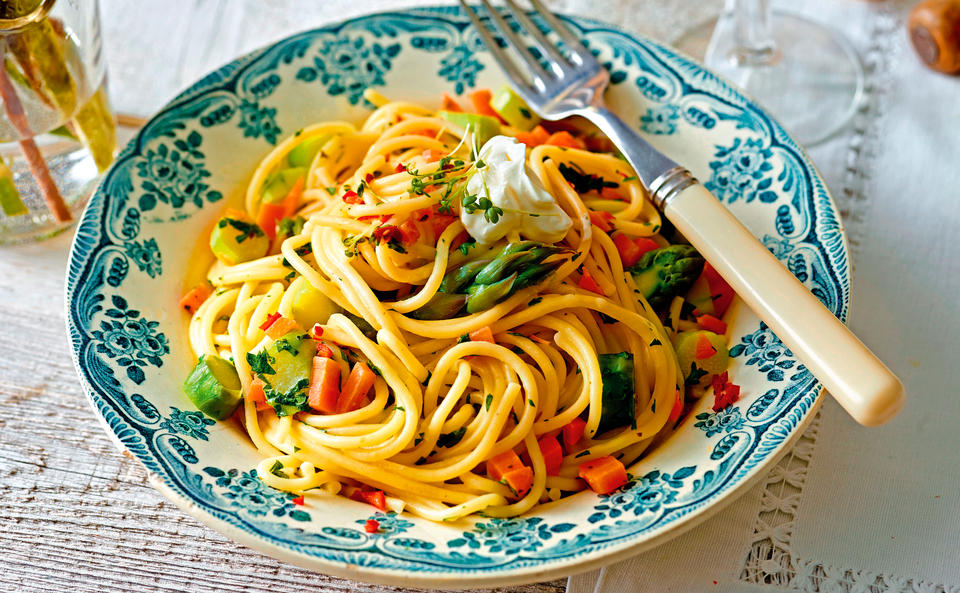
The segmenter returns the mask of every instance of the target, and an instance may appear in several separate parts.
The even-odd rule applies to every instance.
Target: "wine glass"
[[[769,0],[728,0],[724,13],[680,34],[673,42],[678,49],[702,61],[713,70],[741,87],[779,120],[798,142],[806,146],[822,142],[840,130],[849,122],[863,98],[864,68],[856,51],[843,35],[831,28],[802,16],[771,9]]]

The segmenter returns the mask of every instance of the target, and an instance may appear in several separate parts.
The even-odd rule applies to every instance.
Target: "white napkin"
[[[905,23],[911,3],[866,3],[811,1],[801,5],[817,20],[842,28],[864,53],[869,69],[870,102],[849,130],[833,141],[811,150],[844,214],[854,263],[851,326],[904,381],[909,400],[903,413],[886,427],[868,429],[855,425],[833,401],[825,402],[818,425],[806,434],[795,454],[777,467],[766,483],[696,529],[663,546],[606,569],[569,578],[568,593],[696,591],[767,592],[787,589],[795,591],[938,593],[960,590],[960,491],[957,487],[960,449],[955,427],[960,408],[956,378],[956,337],[960,328],[960,163],[960,79],[939,75],[922,67],[908,44]]]

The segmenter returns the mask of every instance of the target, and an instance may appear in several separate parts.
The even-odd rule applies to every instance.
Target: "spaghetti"
[[[657,254],[671,249],[660,219],[628,165],[612,152],[585,149],[584,141],[602,141],[577,132],[525,131],[499,120],[498,113],[466,114],[448,97],[442,113],[368,92],[367,99],[378,106],[360,127],[335,121],[309,126],[278,145],[253,172],[242,212],[230,212],[217,224],[211,244],[218,260],[206,274],[212,288],[197,287],[187,297],[190,345],[200,362],[185,387],[201,409],[219,418],[234,413],[263,457],[256,474],[272,487],[297,494],[316,489],[435,520],[452,520],[474,513],[508,518],[587,487],[607,492],[626,482],[626,467],[672,430],[684,406],[685,384],[706,384],[696,373],[720,373],[727,363],[724,339],[697,326],[697,314],[718,301],[712,285],[700,310],[692,311],[698,282],[710,281],[699,256],[685,252],[685,280],[672,287],[675,296],[651,292],[650,273],[664,281]],[[512,190],[492,188],[490,149],[499,141],[521,157],[518,172],[544,200],[537,211],[506,199]],[[539,216],[550,217],[557,241],[531,240],[523,225],[536,224]],[[695,339],[691,365],[671,346],[680,338]],[[496,241],[475,241],[477,225],[496,229]]]

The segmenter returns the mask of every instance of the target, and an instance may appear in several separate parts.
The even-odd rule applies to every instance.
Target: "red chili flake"
[[[406,172],[407,170],[406,166],[402,163],[398,163],[395,168],[395,172],[397,173]]]
[[[311,333],[313,337],[318,339],[322,337],[324,332],[323,327],[319,324],[315,324],[311,329]]]
[[[372,220],[379,218],[375,215],[366,215],[368,216],[363,216],[357,217],[357,221],[361,221],[362,222]]]
[[[333,358],[332,348],[321,342],[317,344],[316,351],[316,356],[327,358]]]
[[[724,371],[722,374],[714,375],[712,379],[712,385],[714,389],[714,402],[713,411],[718,412],[728,407],[739,400],[740,392],[740,386],[729,381],[728,376],[728,372]]]
[[[349,204],[363,204],[363,199],[354,191],[349,189],[342,197],[343,201]]]
[[[378,227],[374,230],[373,235],[378,242],[384,241],[389,242],[394,240],[403,242],[403,234],[399,228],[394,225],[386,224]]]
[[[282,315],[278,312],[268,314],[266,319],[263,324],[259,326],[260,329],[265,331],[277,321]]]
[[[365,177],[365,181],[368,185],[374,179],[374,175],[372,173],[368,173]]]
[[[301,506],[305,505],[305,500],[303,495],[300,495],[299,497],[293,498],[291,502],[296,505]]]
[[[452,163],[448,161],[442,165],[441,170],[446,170],[453,169],[454,167],[453,163]]]
[[[617,170],[616,173],[625,179],[626,178],[630,176],[625,172]]]
[[[372,519],[368,519],[365,523],[365,527],[364,528],[367,533],[376,533],[380,530],[380,525],[378,521]]]

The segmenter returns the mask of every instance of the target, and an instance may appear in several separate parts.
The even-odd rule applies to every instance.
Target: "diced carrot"
[[[262,411],[271,408],[270,404],[267,402],[265,394],[263,381],[258,377],[252,381],[247,395],[256,405],[256,411]]]
[[[618,251],[624,268],[629,268],[635,265],[642,255],[635,241],[631,239],[626,235],[621,232],[614,236],[613,241]]]
[[[698,360],[703,360],[712,357],[717,351],[706,336],[701,333],[695,347],[694,358]]]
[[[179,307],[191,314],[195,312],[207,299],[213,292],[212,286],[207,283],[203,283],[196,286],[183,295],[179,302]]]
[[[545,142],[545,144],[568,148],[581,149],[585,149],[585,144],[580,140],[576,138],[566,131],[560,131],[552,134],[550,136]]]
[[[649,251],[660,248],[660,245],[655,241],[647,237],[639,237],[633,240],[639,249],[639,258]]]
[[[514,450],[508,450],[492,458],[487,461],[487,470],[489,474],[494,480],[499,481],[503,478],[504,474],[508,472],[523,466],[522,461]]]
[[[416,242],[421,235],[416,223],[412,220],[406,220],[398,226],[403,236],[402,243],[409,244]]]
[[[286,195],[283,200],[277,203],[263,202],[261,203],[257,218],[257,223],[271,240],[275,239],[278,222],[284,218],[291,217],[296,211],[303,193],[304,183],[304,179],[301,175],[296,181]]]
[[[608,494],[619,488],[628,482],[628,479],[625,466],[618,460],[611,456],[605,456],[586,462],[578,467],[578,476],[586,481],[589,487],[598,494]]]
[[[312,372],[308,394],[308,403],[311,408],[326,414],[334,414],[337,410],[337,405],[340,395],[340,365],[331,358],[317,355],[312,360]]]
[[[614,217],[610,212],[591,210],[589,214],[590,219],[593,225],[597,227],[604,232],[609,232],[614,229],[613,225]]]
[[[579,418],[575,418],[561,429],[564,448],[569,453],[571,448],[582,440],[586,424],[584,420],[578,417]]]
[[[316,349],[316,356],[321,357],[328,358],[332,358],[333,354],[332,350],[328,345],[321,342],[318,342]]]
[[[532,486],[533,478],[533,471],[531,467],[527,466],[521,466],[521,467],[511,470],[504,474],[500,481],[509,487],[517,498],[521,498],[527,494]]]
[[[265,331],[268,336],[275,340],[293,331],[302,330],[295,320],[281,316],[274,321]]]
[[[370,533],[377,533],[380,528],[379,522],[373,519],[366,519],[364,527],[365,532]]]
[[[620,201],[625,202],[630,201],[622,193],[610,187],[601,187],[600,194],[603,199],[608,200]]]
[[[528,132],[521,132],[517,133],[516,138],[518,141],[532,148],[545,143],[549,139],[550,135],[542,126],[538,125],[532,130]]]
[[[730,305],[735,294],[732,288],[708,262],[704,265],[703,274],[707,281],[713,301],[714,315],[718,318],[722,317]]]
[[[469,333],[470,341],[483,341],[491,343],[495,343],[492,330],[489,326],[485,326],[481,328],[473,331]]]
[[[724,335],[727,329],[727,324],[713,315],[704,314],[697,317],[697,323],[704,329],[720,335]]]
[[[551,476],[558,475],[563,459],[563,453],[561,445],[555,436],[543,435],[538,442],[546,467],[546,474]]]
[[[441,108],[443,110],[453,112],[462,112],[463,110],[456,100],[453,99],[450,95],[445,92],[442,93]]]
[[[604,292],[588,270],[584,269],[583,268],[581,276],[578,282],[579,287],[603,296]]]
[[[675,422],[679,419],[683,409],[683,405],[681,399],[679,390],[675,390],[675,401],[672,409],[669,415],[669,422]]]
[[[272,324],[282,316],[279,312],[275,312],[267,315],[266,320],[259,327],[259,329],[266,331]]]
[[[352,411],[358,409],[363,406],[369,391],[373,385],[375,380],[375,375],[371,369],[363,362],[356,362],[353,367],[345,383],[342,391],[336,405],[336,413],[343,413]]]
[[[506,123],[497,111],[493,109],[490,103],[492,96],[490,89],[479,89],[469,94],[475,113],[488,116],[493,117],[502,123]]]
[[[365,490],[357,489],[348,497],[352,500],[363,502],[371,505],[384,512],[387,510],[384,491],[380,490]]]

